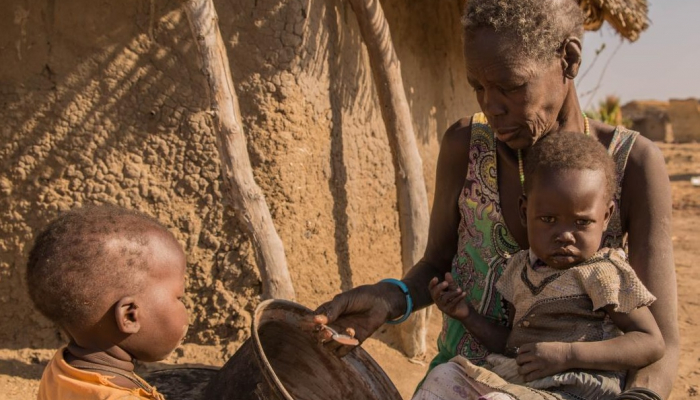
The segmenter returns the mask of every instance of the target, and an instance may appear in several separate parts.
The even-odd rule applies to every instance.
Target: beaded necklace
[[[523,163],[522,152],[519,148],[517,152],[518,158],[518,162],[519,176],[523,195],[525,195],[525,189],[524,185],[525,183],[524,170]],[[589,122],[588,118],[585,112],[582,113],[584,120],[584,133],[588,136],[590,135],[590,131]]]

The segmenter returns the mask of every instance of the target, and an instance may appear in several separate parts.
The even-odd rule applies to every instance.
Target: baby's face
[[[533,252],[551,268],[566,269],[589,258],[598,250],[612,210],[612,202],[607,199],[605,191],[606,181],[604,171],[578,170],[573,169],[554,172],[543,172],[536,175],[521,211],[525,214],[529,243]]]
[[[185,291],[186,258],[179,244],[170,236],[162,232],[155,232],[149,235],[149,248],[146,254],[149,272],[145,277],[146,281],[139,296],[141,329],[138,333],[138,349],[130,349],[133,356],[142,361],[150,362],[164,359],[181,343],[186,334],[188,326],[188,313],[182,301]]]

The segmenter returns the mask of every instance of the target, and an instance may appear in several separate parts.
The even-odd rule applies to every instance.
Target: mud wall
[[[232,352],[249,334],[250,313],[259,300],[260,282],[249,243],[222,197],[218,158],[207,110],[206,85],[201,74],[187,23],[176,1],[101,1],[7,0],[0,5],[0,174],[0,348],[56,347],[66,338],[50,323],[32,309],[26,293],[23,271],[29,246],[36,231],[59,212],[81,204],[110,202],[147,212],[163,221],[183,244],[188,255],[188,301],[192,324],[187,342],[225,346]],[[366,56],[352,10],[343,0],[216,0],[246,129],[255,175],[264,192],[285,247],[299,303],[313,307],[343,289],[400,274],[400,252],[393,165]],[[460,1],[383,0],[402,67],[404,82],[412,111],[430,198],[433,192],[436,155],[441,134],[457,118],[474,112],[477,106],[467,88],[463,70],[459,29]]]
[[[671,99],[669,102],[669,109],[668,111],[673,128],[673,138],[675,142],[683,143],[700,141],[700,100],[692,98],[683,100],[677,99]]]
[[[624,118],[632,121],[632,129],[639,132],[644,136],[653,141],[671,141],[673,137],[673,132],[668,114],[669,103],[661,101],[632,101],[621,107],[621,111]]]

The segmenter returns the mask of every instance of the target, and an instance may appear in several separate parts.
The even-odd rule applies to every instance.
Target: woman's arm
[[[451,262],[457,248],[459,219],[458,199],[463,187],[469,161],[469,148],[471,128],[469,119],[463,119],[449,127],[442,140],[437,165],[436,187],[430,222],[428,241],[424,256],[406,275],[403,279],[408,288],[414,303],[414,310],[429,306],[432,302],[428,288],[429,281],[435,277],[441,277],[451,269]],[[349,327],[353,328],[359,341],[363,341],[388,320],[402,316],[406,309],[406,299],[399,287],[389,283],[379,283],[372,285],[364,285],[340,294],[317,308],[315,323],[333,324],[342,331]]]
[[[440,280],[451,270],[452,260],[457,251],[458,241],[458,230],[460,219],[458,200],[463,189],[469,162],[469,147],[471,135],[470,119],[463,119],[449,128],[442,139],[440,151],[438,158],[434,200],[431,213],[428,239],[424,256],[404,277],[403,281],[409,287],[416,309],[432,304],[432,300],[428,286],[430,281],[436,277]]]
[[[624,229],[629,235],[629,261],[639,278],[657,299],[650,308],[665,342],[665,353],[662,359],[637,371],[632,371],[627,380],[627,387],[645,387],[653,390],[665,398],[670,394],[677,372],[679,353],[679,334],[677,322],[677,288],[671,236],[672,224],[672,207],[670,183],[661,151],[649,140],[640,136],[636,141],[629,158],[622,187],[621,214]]]

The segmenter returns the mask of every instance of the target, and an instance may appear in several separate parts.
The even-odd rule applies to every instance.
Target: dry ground
[[[681,335],[681,358],[678,376],[671,399],[678,400],[700,396],[700,312],[700,299],[697,289],[700,284],[700,270],[692,264],[700,255],[697,243],[700,238],[700,187],[691,186],[690,176],[700,175],[700,144],[659,144],[665,155],[673,189],[674,227],[673,235],[678,286],[679,304],[679,323]],[[54,350],[48,349],[0,349],[0,399],[28,399],[35,398],[41,372]],[[409,398],[416,384],[423,376],[426,366],[412,363],[384,341],[370,339],[363,345],[384,369],[405,398]],[[188,344],[177,350],[165,364],[197,364],[222,365],[221,352],[216,348]],[[440,325],[438,312],[433,312],[429,341],[431,345],[428,357],[434,355],[435,350],[433,345]],[[141,370],[160,368],[163,364],[140,366]]]

